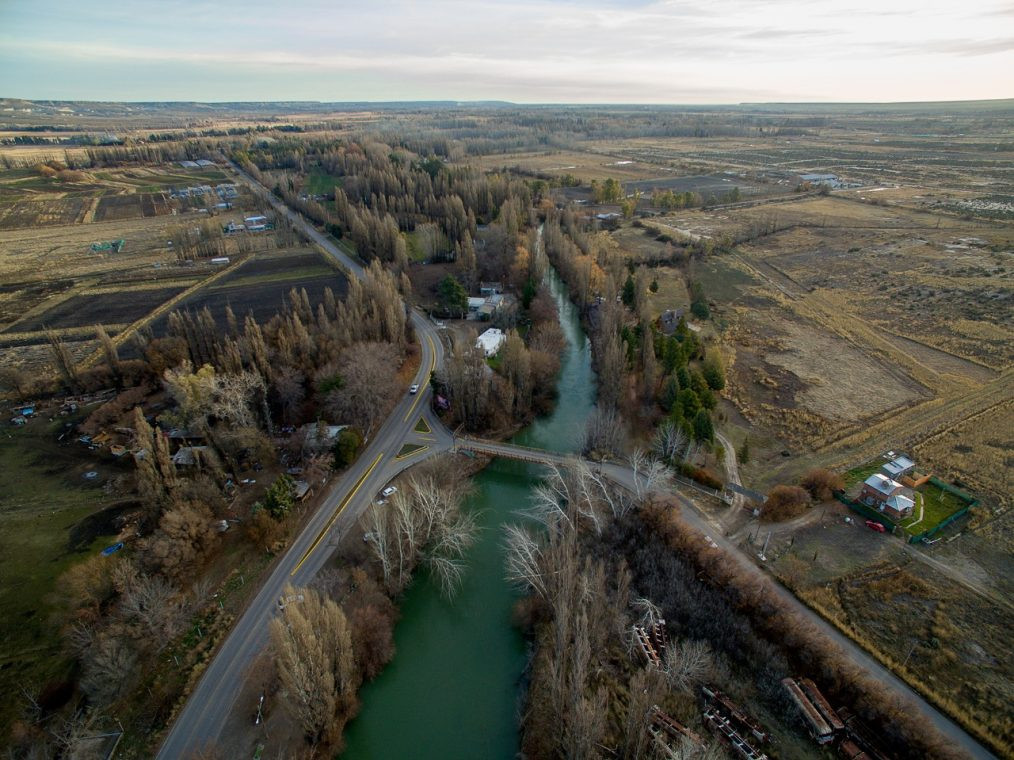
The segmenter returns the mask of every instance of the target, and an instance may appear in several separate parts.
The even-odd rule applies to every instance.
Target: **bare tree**
[[[338,371],[342,382],[341,387],[329,392],[325,401],[329,414],[336,420],[351,423],[369,435],[398,393],[397,369],[400,364],[400,355],[398,349],[390,343],[355,343],[344,351],[339,362]]]
[[[297,590],[288,585],[283,595],[290,600],[279,615],[270,621],[269,630],[283,689],[284,703],[311,742],[334,739],[339,735],[345,719],[353,705],[358,682],[350,631],[345,615],[335,602],[308,588]]]
[[[81,688],[94,704],[104,706],[116,699],[127,685],[128,677],[133,671],[137,657],[129,643],[123,639],[110,633],[103,633],[97,637],[94,645],[87,652],[82,664]]]
[[[544,599],[549,601],[549,591],[542,569],[543,557],[542,548],[538,539],[528,530],[518,524],[506,524],[504,528],[506,535],[506,579],[511,583],[525,590],[532,589]]]
[[[638,448],[628,458],[628,462],[634,474],[634,493],[638,504],[642,503],[653,491],[666,490],[672,487],[672,475],[668,467],[662,462],[646,454]]]
[[[79,377],[74,359],[60,336],[53,330],[47,328],[46,333],[52,351],[54,364],[67,387],[73,391],[77,390],[79,386]]]
[[[637,669],[632,675],[628,685],[628,698],[620,756],[624,760],[640,760],[648,755],[648,749],[651,737],[648,731],[649,722],[648,713],[652,706],[660,703],[668,690],[664,677],[656,668]]]
[[[195,572],[203,562],[215,544],[216,536],[212,526],[212,515],[202,503],[189,502],[177,505],[163,514],[159,522],[159,528],[147,541],[147,562],[170,578],[180,579]]]
[[[375,505],[371,510],[370,522],[371,528],[367,535],[368,542],[381,567],[387,587],[396,594],[406,586],[416,566],[421,562],[427,567],[443,593],[451,598],[460,586],[463,575],[465,554],[474,542],[478,529],[474,516],[460,511],[465,491],[462,480],[439,484],[430,474],[413,476],[404,488],[393,494],[387,505]]]
[[[119,377],[120,371],[120,360],[117,348],[105,329],[103,325],[96,325],[96,336],[99,341],[106,362],[110,370],[114,376]]]
[[[652,446],[653,452],[661,459],[667,461],[675,461],[688,443],[688,437],[683,429],[677,424],[671,420],[666,420],[658,428],[653,439]]]
[[[589,417],[586,425],[584,438],[583,451],[586,455],[591,455],[601,458],[619,453],[622,441],[622,424],[614,408],[598,406]]]
[[[175,635],[175,630],[167,630],[167,628],[175,629],[173,618],[178,616],[174,613],[179,607],[178,591],[166,579],[159,575],[137,575],[121,596],[120,608],[125,615],[138,621],[143,629],[146,639],[164,644]]]
[[[667,647],[663,656],[663,670],[670,687],[675,690],[688,693],[699,683],[706,678],[713,665],[710,649],[705,642],[698,640],[683,640],[678,643],[673,642]]]

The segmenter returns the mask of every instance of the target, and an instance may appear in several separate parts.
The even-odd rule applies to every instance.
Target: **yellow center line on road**
[[[429,449],[429,446],[424,445],[419,448],[409,452],[405,454],[400,454],[394,458],[399,461],[400,461],[421,453]]]
[[[335,522],[349,502],[356,494],[367,478],[380,462],[384,455],[383,452],[377,455],[373,462],[356,483],[355,485],[342,501],[332,516],[290,574],[290,577],[295,575],[307,559],[323,540]]]
[[[432,337],[427,336],[427,341],[430,347],[431,353],[430,363],[425,382],[429,383],[429,379],[435,367],[435,346]],[[403,421],[407,422],[412,415],[422,396],[422,388],[420,390],[405,416]]]

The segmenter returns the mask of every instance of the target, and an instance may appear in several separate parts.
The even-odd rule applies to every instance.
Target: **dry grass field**
[[[520,153],[491,155],[474,158],[470,157],[461,163],[480,167],[487,171],[518,167],[524,170],[558,176],[569,174],[586,182],[611,178],[624,182],[654,178],[660,176],[659,167],[650,163],[633,160],[622,153],[611,154],[574,150],[570,151],[548,151],[544,153]]]
[[[840,192],[827,197],[800,197],[795,201],[674,213],[645,223],[660,232],[682,231],[684,239],[707,236],[716,241],[749,239],[729,252],[695,264],[691,276],[703,283],[730,358],[729,396],[760,437],[775,437],[796,453],[808,451],[810,459],[756,461],[747,470],[763,487],[815,462],[836,466],[851,465],[885,449],[920,445],[940,473],[981,487],[992,507],[1009,504],[1009,478],[999,474],[1009,467],[1011,442],[1001,427],[1007,416],[998,405],[1014,396],[1014,272],[1011,260],[1014,225],[994,220],[972,220],[905,207],[856,202]],[[662,246],[641,231],[631,228],[614,232],[612,238],[634,260],[650,257],[651,246]],[[947,456],[937,434],[945,435],[952,456]],[[985,424],[962,424],[969,416],[984,419]]]
[[[965,588],[915,562],[876,563],[822,585],[802,585],[795,592],[900,675],[963,723],[967,730],[989,741],[1005,755],[1014,749],[1014,720],[1009,709],[1014,697],[1014,653],[1008,633],[1014,622],[1012,608],[988,604]]]

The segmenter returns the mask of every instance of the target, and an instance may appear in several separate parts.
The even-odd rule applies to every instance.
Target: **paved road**
[[[442,362],[443,345],[431,321],[416,312],[411,315],[421,349],[421,365],[415,380],[421,386],[418,394],[404,397],[372,438],[354,465],[330,486],[330,493],[285,553],[239,619],[203,675],[167,736],[157,756],[161,760],[184,758],[215,741],[226,718],[232,710],[248,668],[267,643],[269,619],[277,612],[277,601],[287,583],[299,586],[308,584],[327,560],[333,543],[355,525],[357,519],[392,478],[421,459],[452,447],[452,437],[430,410],[430,372]],[[363,268],[301,218],[264,192],[278,212],[288,217],[354,276],[363,277]],[[407,456],[398,457],[404,443],[414,443],[424,447]],[[429,432],[419,432],[415,429],[420,419],[425,419]],[[239,173],[257,192],[260,187],[240,171]]]
[[[454,448],[455,440],[430,411],[428,373],[442,361],[442,345],[432,322],[414,311],[412,317],[422,352],[422,362],[416,380],[422,386],[418,395],[402,398],[355,464],[332,486],[330,494],[286,552],[214,657],[165,739],[157,757],[161,760],[176,760],[213,743],[234,705],[248,667],[267,643],[267,623],[276,612],[278,598],[287,584],[307,585],[327,560],[329,545],[347,532],[385,484],[406,468],[434,454]],[[790,606],[841,647],[847,656],[886,686],[907,697],[943,735],[975,759],[994,757],[958,726],[780,585],[773,584],[775,591]],[[237,173],[281,214],[287,217],[355,276],[363,277],[363,267],[235,166]],[[684,519],[690,526],[712,539],[749,574],[767,576],[708,520],[687,496],[677,492]],[[526,460],[538,457],[534,449],[474,440],[458,440],[459,447]],[[633,488],[635,474],[623,465],[605,464],[602,471],[621,486]],[[425,447],[406,457],[398,457],[404,443],[416,443]],[[414,429],[420,418],[425,420],[430,432],[421,434]],[[559,462],[560,456],[546,452],[545,461]]]

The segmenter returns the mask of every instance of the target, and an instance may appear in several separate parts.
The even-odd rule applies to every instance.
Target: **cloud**
[[[994,72],[1013,69],[1011,38],[1001,20],[1010,0],[977,0],[975,13],[942,0],[893,0],[886,9],[882,0],[842,0],[834,5],[800,0],[711,0],[706,3],[677,0],[495,0],[491,2],[383,0],[356,4],[319,0],[292,1],[279,13],[277,0],[203,2],[138,0],[127,7],[112,0],[96,0],[86,5],[63,0],[40,0],[38,4],[0,11],[0,91],[32,85],[49,91],[76,77],[59,75],[100,69],[110,61],[120,62],[123,74],[116,87],[131,86],[143,100],[148,86],[207,92],[216,88],[229,97],[243,76],[258,76],[262,98],[285,98],[295,89],[329,99],[369,97],[371,85],[388,97],[546,99],[652,102],[746,99],[910,99],[917,90],[939,98],[960,96],[962,82],[991,87],[996,97],[1008,95]],[[95,76],[95,88],[114,86]],[[185,81],[184,71],[201,72]],[[132,72],[144,67],[145,78]]]

